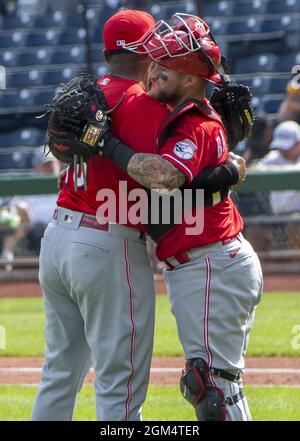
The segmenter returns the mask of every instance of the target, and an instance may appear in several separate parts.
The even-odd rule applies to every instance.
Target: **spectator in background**
[[[288,84],[286,90],[286,96],[279,108],[277,116],[278,121],[281,122],[289,120],[295,121],[300,124],[300,83],[293,79]]]
[[[272,141],[270,145],[270,149],[275,149],[270,152],[262,159],[257,163],[256,168],[260,170],[300,170],[300,125],[294,121],[284,121],[276,127]],[[281,191],[271,191],[270,198],[271,209],[273,214],[292,214],[296,212],[300,212],[300,191],[292,190],[285,190]],[[287,224],[285,229],[288,239],[289,248],[300,248],[300,227],[296,224]]]
[[[26,209],[24,213],[22,207],[16,206],[12,206],[9,199],[4,200],[0,200],[0,239],[1,259],[3,259],[5,263],[5,269],[8,270],[12,269],[11,263],[14,257],[13,252],[16,243],[25,237],[26,233],[26,226],[29,222],[29,218]]]
[[[11,210],[15,210],[21,218],[21,226],[15,231],[4,239],[3,245],[2,256],[7,262],[11,262],[14,256],[15,250],[19,242],[27,236],[28,248],[38,255],[40,248],[40,241],[45,229],[52,217],[56,204],[57,194],[50,194],[44,195],[16,196],[11,199],[10,204]],[[44,157],[43,146],[35,152],[33,163],[35,172],[40,175],[53,175],[58,176],[60,169],[59,161],[51,155]]]
[[[0,0],[0,15],[7,15],[7,4],[6,0]]]
[[[13,15],[16,13],[17,5],[17,0],[0,0],[0,15],[6,16],[9,15]]]
[[[262,114],[255,119],[253,127],[251,133],[250,137],[247,139],[245,149],[243,153],[243,156],[246,161],[248,168],[253,162],[258,160],[265,156],[268,153],[270,144],[272,139],[273,125],[271,121],[267,115]]]
[[[269,170],[271,169],[275,170],[294,169],[300,169],[300,125],[294,121],[285,121],[278,125],[274,131],[273,139],[270,145],[270,149],[275,149],[270,152],[262,159],[257,164],[257,169]],[[275,214],[288,213],[292,213],[296,211],[300,211],[300,191],[277,191],[271,192],[270,196],[272,212]]]
[[[263,191],[256,191],[256,192],[236,194],[235,193],[234,198],[243,217],[245,217],[245,225],[243,233],[247,239],[251,242],[257,251],[264,251],[268,248],[273,237],[272,229],[267,229],[259,225],[247,224],[247,217],[252,216],[269,215],[271,212],[268,193]],[[251,135],[247,140],[245,144],[245,148],[242,154],[246,161],[247,167],[250,169],[255,167],[255,163],[269,152],[269,147],[272,137],[273,125],[269,118],[266,115],[262,114],[255,119]]]

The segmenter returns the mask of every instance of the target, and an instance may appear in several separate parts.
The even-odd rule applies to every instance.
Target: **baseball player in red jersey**
[[[176,225],[157,240],[157,256],[168,264],[165,276],[173,312],[176,318],[178,333],[186,357],[186,366],[180,380],[180,386],[183,396],[194,406],[197,419],[206,421],[251,420],[247,401],[242,388],[240,374],[244,367],[244,357],[256,307],[260,300],[262,289],[262,273],[258,258],[251,246],[242,236],[243,221],[231,199],[227,198],[221,202],[209,207],[193,209],[193,215],[204,216],[204,227],[202,232],[187,232],[188,225],[183,217],[182,224]],[[160,21],[153,31],[134,44],[125,47],[136,52],[146,52],[154,61],[150,74],[151,87],[149,95],[169,105],[172,111],[161,130],[158,142],[160,157],[131,151],[128,147],[120,144],[116,148],[116,140],[111,141],[115,149],[128,149],[127,162],[123,164],[130,176],[146,186],[172,189],[192,180],[202,168],[220,165],[227,157],[226,133],[220,118],[205,97],[205,89],[208,80],[218,85],[222,81],[218,71],[221,57],[220,49],[210,35],[208,25],[200,18],[183,14],[175,14],[172,26]],[[151,166],[155,166],[159,178],[151,176]],[[168,170],[167,162],[173,171],[172,178]],[[107,149],[104,153],[109,157],[110,140]]]
[[[86,374],[92,364],[96,373],[95,388],[97,415],[98,420],[139,420],[141,416],[141,406],[145,399],[149,377],[153,341],[154,319],[154,287],[152,271],[147,258],[143,225],[118,225],[118,213],[104,225],[97,223],[96,214],[103,201],[97,200],[97,191],[104,188],[111,190],[117,199],[127,198],[127,194],[119,194],[119,180],[126,181],[129,190],[141,186],[105,157],[92,157],[86,166],[87,190],[83,186],[83,170],[70,167],[67,172],[65,183],[59,195],[53,219],[49,225],[42,240],[39,279],[43,291],[46,317],[46,347],[45,360],[40,387],[32,414],[32,420],[68,420],[72,418],[77,393],[80,389]],[[112,131],[124,141],[138,150],[156,154],[156,139],[159,128],[168,113],[165,107],[146,94],[142,83],[149,64],[148,58],[131,54],[121,48],[122,44],[135,41],[155,24],[153,19],[147,12],[126,10],[118,13],[108,20],[104,28],[105,55],[112,71],[98,81],[111,107],[117,106],[113,113]]]
[[[119,180],[127,181],[129,190],[140,186],[105,158],[93,156],[86,167],[88,190],[83,187],[83,172],[79,167],[76,174],[72,166],[68,170],[65,183],[58,197],[54,218],[47,228],[42,242],[40,260],[40,281],[44,297],[46,318],[46,347],[45,360],[40,387],[32,414],[32,420],[71,420],[77,394],[89,369],[93,365],[96,377],[95,388],[97,420],[139,420],[141,416],[141,406],[145,399],[149,378],[153,342],[155,299],[153,276],[146,252],[145,239],[142,225],[131,228],[113,223],[116,219],[110,224],[100,225],[95,216],[101,202],[96,200],[98,189],[109,188],[119,197],[118,188]],[[155,141],[159,127],[167,114],[166,109],[153,99],[147,96],[141,82],[149,64],[148,58],[124,53],[119,42],[133,42],[154,25],[153,16],[141,11],[124,11],[117,14],[107,21],[103,31],[104,35],[105,54],[110,64],[112,74],[98,80],[109,102],[114,107],[122,97],[122,102],[114,112],[114,133],[133,145],[138,150],[156,152]],[[142,109],[145,120],[149,124],[142,124]],[[77,177],[77,192],[73,183]]]

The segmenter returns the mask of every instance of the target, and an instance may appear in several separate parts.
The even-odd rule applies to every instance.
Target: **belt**
[[[83,227],[91,228],[100,230],[104,231],[108,231],[109,229],[109,223],[103,224],[98,223],[97,219],[96,217],[91,215],[83,214],[79,225]],[[53,214],[53,219],[57,219],[58,217],[59,211],[56,207]],[[72,216],[66,214],[64,218],[65,222],[69,223],[68,222],[68,219],[71,220]]]
[[[170,270],[174,269],[174,268],[179,265],[173,265],[175,259],[179,264],[183,264],[187,263],[191,260],[191,256],[188,251],[183,251],[165,260],[165,264],[167,265]],[[234,241],[239,239],[239,238],[238,234],[229,238],[220,241],[222,245],[226,245]],[[169,262],[172,261],[172,263]],[[193,250],[192,248],[191,251]]]

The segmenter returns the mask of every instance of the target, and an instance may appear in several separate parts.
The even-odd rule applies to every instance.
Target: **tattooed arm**
[[[156,189],[165,189],[172,190],[180,187],[186,182],[186,177],[183,172],[168,161],[158,155],[142,153],[136,153],[131,158],[127,166],[127,172],[129,176],[147,188]]]
[[[109,141],[105,143],[103,150],[103,155],[113,161],[119,167],[126,172],[135,180],[145,187],[153,189],[166,189],[169,191],[180,187],[185,183],[186,179],[185,175],[171,163],[160,156],[155,154],[138,153],[122,143],[117,139],[110,136]],[[246,177],[246,172],[245,161],[241,157],[231,154],[231,157],[224,163],[214,168],[202,170],[189,185],[189,188],[197,189],[202,188],[211,193],[219,191],[224,188],[244,182]]]
[[[186,177],[183,172],[178,169],[172,164],[157,154],[138,153],[126,145],[122,144],[120,140],[114,137],[109,130],[105,136],[105,140],[103,148],[103,155],[111,160],[120,168],[128,173],[128,175],[145,187],[152,189],[166,189],[170,191],[183,185],[186,181]]]

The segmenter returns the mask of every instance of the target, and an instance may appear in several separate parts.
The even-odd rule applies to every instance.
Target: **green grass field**
[[[278,387],[270,388],[258,387],[244,387],[246,392],[251,410],[253,420],[277,421],[300,421],[300,388],[294,388]],[[177,386],[150,386],[147,398],[143,408],[143,420],[148,421],[196,421],[192,407],[182,398]],[[2,421],[9,420],[17,421],[22,420],[29,420],[36,391],[36,387],[30,386],[0,386],[0,415]],[[79,395],[74,416],[74,420],[89,421],[95,420],[95,402],[92,386],[85,386]]]
[[[295,325],[300,325],[300,293],[277,293],[270,295],[264,295],[263,299],[257,310],[256,319],[251,335],[248,356],[287,356],[300,357],[300,349],[293,349],[291,344],[294,336],[291,331]],[[0,349],[0,356],[42,356],[44,349],[44,318],[42,302],[40,298],[27,299],[0,299],[0,327],[4,327],[6,332],[6,349]],[[300,387],[261,387],[247,386],[245,390],[254,420],[276,420],[280,421],[289,420],[300,421]],[[178,386],[150,386],[146,402],[143,408],[143,417],[145,421],[195,421],[194,412],[190,405],[181,397]],[[175,320],[170,311],[169,303],[166,296],[157,296],[157,305],[154,356],[182,356],[182,351],[177,337]],[[36,391],[35,386],[0,386],[0,420],[29,420]],[[95,404],[92,386],[85,386],[79,395],[75,412],[74,420],[95,420]]]
[[[257,310],[256,318],[251,335],[248,356],[290,356],[295,357],[300,356],[300,349],[293,349],[291,342],[294,336],[291,331],[295,325],[300,325],[300,293],[275,293],[271,295],[265,294]],[[44,318],[41,298],[27,299],[0,299],[0,325],[6,328],[6,349],[0,349],[0,356],[42,356],[44,349]],[[157,296],[157,303],[154,356],[182,356],[182,350],[177,336],[175,320],[170,311],[169,303],[166,296]]]

